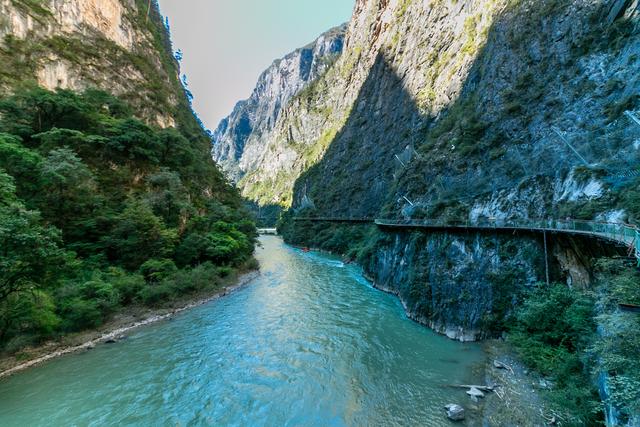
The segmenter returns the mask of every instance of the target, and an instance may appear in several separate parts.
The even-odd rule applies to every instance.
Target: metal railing
[[[518,230],[586,235],[611,241],[628,247],[640,264],[640,228],[634,225],[619,223],[568,219],[564,220],[552,219],[505,219],[485,218],[474,221],[450,221],[423,219],[376,219],[364,217],[295,217],[296,221],[363,223],[371,222],[383,227],[448,229],[505,230]]]
[[[599,222],[599,221],[543,219],[494,219],[488,218],[475,221],[447,221],[423,219],[400,220],[382,219],[376,219],[375,223],[380,226],[394,227],[443,228],[523,230],[586,235],[609,240],[626,246],[633,249],[633,255],[640,261],[640,229],[633,225],[618,223]]]
[[[350,222],[365,223],[369,222],[373,223],[375,220],[374,218],[362,217],[294,217],[293,220],[296,221],[301,221],[324,222]]]

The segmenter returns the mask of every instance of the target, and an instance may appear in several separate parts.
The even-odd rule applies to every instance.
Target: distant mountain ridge
[[[252,170],[258,162],[267,146],[264,142],[268,138],[288,101],[305,89],[310,83],[318,79],[333,63],[341,53],[343,48],[346,25],[334,28],[323,34],[313,42],[277,60],[259,77],[258,82],[251,96],[247,99],[237,103],[232,113],[222,121],[213,133],[212,156],[224,169],[233,181],[239,181],[248,170]]]

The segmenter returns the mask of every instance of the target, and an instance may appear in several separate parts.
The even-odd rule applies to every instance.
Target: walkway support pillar
[[[546,283],[548,287],[550,285],[549,268],[548,261],[547,240],[547,235],[546,231],[543,232],[544,248],[545,265]]]

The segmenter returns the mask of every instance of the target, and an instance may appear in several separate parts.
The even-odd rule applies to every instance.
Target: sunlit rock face
[[[0,0],[0,46],[4,72],[0,76],[0,90],[6,94],[24,82],[34,82],[49,90],[61,89],[82,90],[91,87],[102,88],[127,99],[139,112],[140,117],[162,127],[176,126],[175,114],[179,104],[187,105],[184,92],[178,78],[178,65],[173,58],[168,34],[155,3],[144,0],[48,0],[40,2],[27,2],[8,0]]]
[[[322,76],[342,52],[346,27],[342,26],[330,30],[308,45],[293,52],[283,58],[277,60],[260,76],[257,84],[250,98],[237,104],[230,116],[222,120],[213,135],[213,144],[212,153],[214,160],[221,164],[234,181],[238,181],[249,171],[256,169],[264,157],[264,152],[267,147],[275,127],[285,108],[292,98],[298,95],[308,86]],[[290,159],[281,159],[286,163]],[[275,167],[285,166],[282,164]]]

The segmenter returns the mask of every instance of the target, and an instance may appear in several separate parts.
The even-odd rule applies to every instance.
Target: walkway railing
[[[361,217],[293,217],[294,221],[300,221],[323,222],[337,222],[350,223],[348,222],[357,223],[373,223],[375,220],[375,218]]]
[[[634,255],[640,264],[640,229],[636,226],[627,224],[580,220],[534,219],[494,219],[488,218],[475,221],[448,221],[424,219],[377,219],[362,217],[296,217],[294,221],[331,222],[356,223],[367,223],[372,222],[381,227],[402,228],[460,229],[487,230],[516,230],[583,235],[603,239],[626,246],[630,251],[629,255]]]
[[[518,230],[585,235],[604,239],[621,244],[631,249],[635,257],[640,261],[640,228],[627,224],[577,220],[535,219],[483,219],[476,221],[447,221],[423,219],[402,220],[376,219],[375,224],[379,226],[389,227],[449,229],[484,229],[507,230]]]

